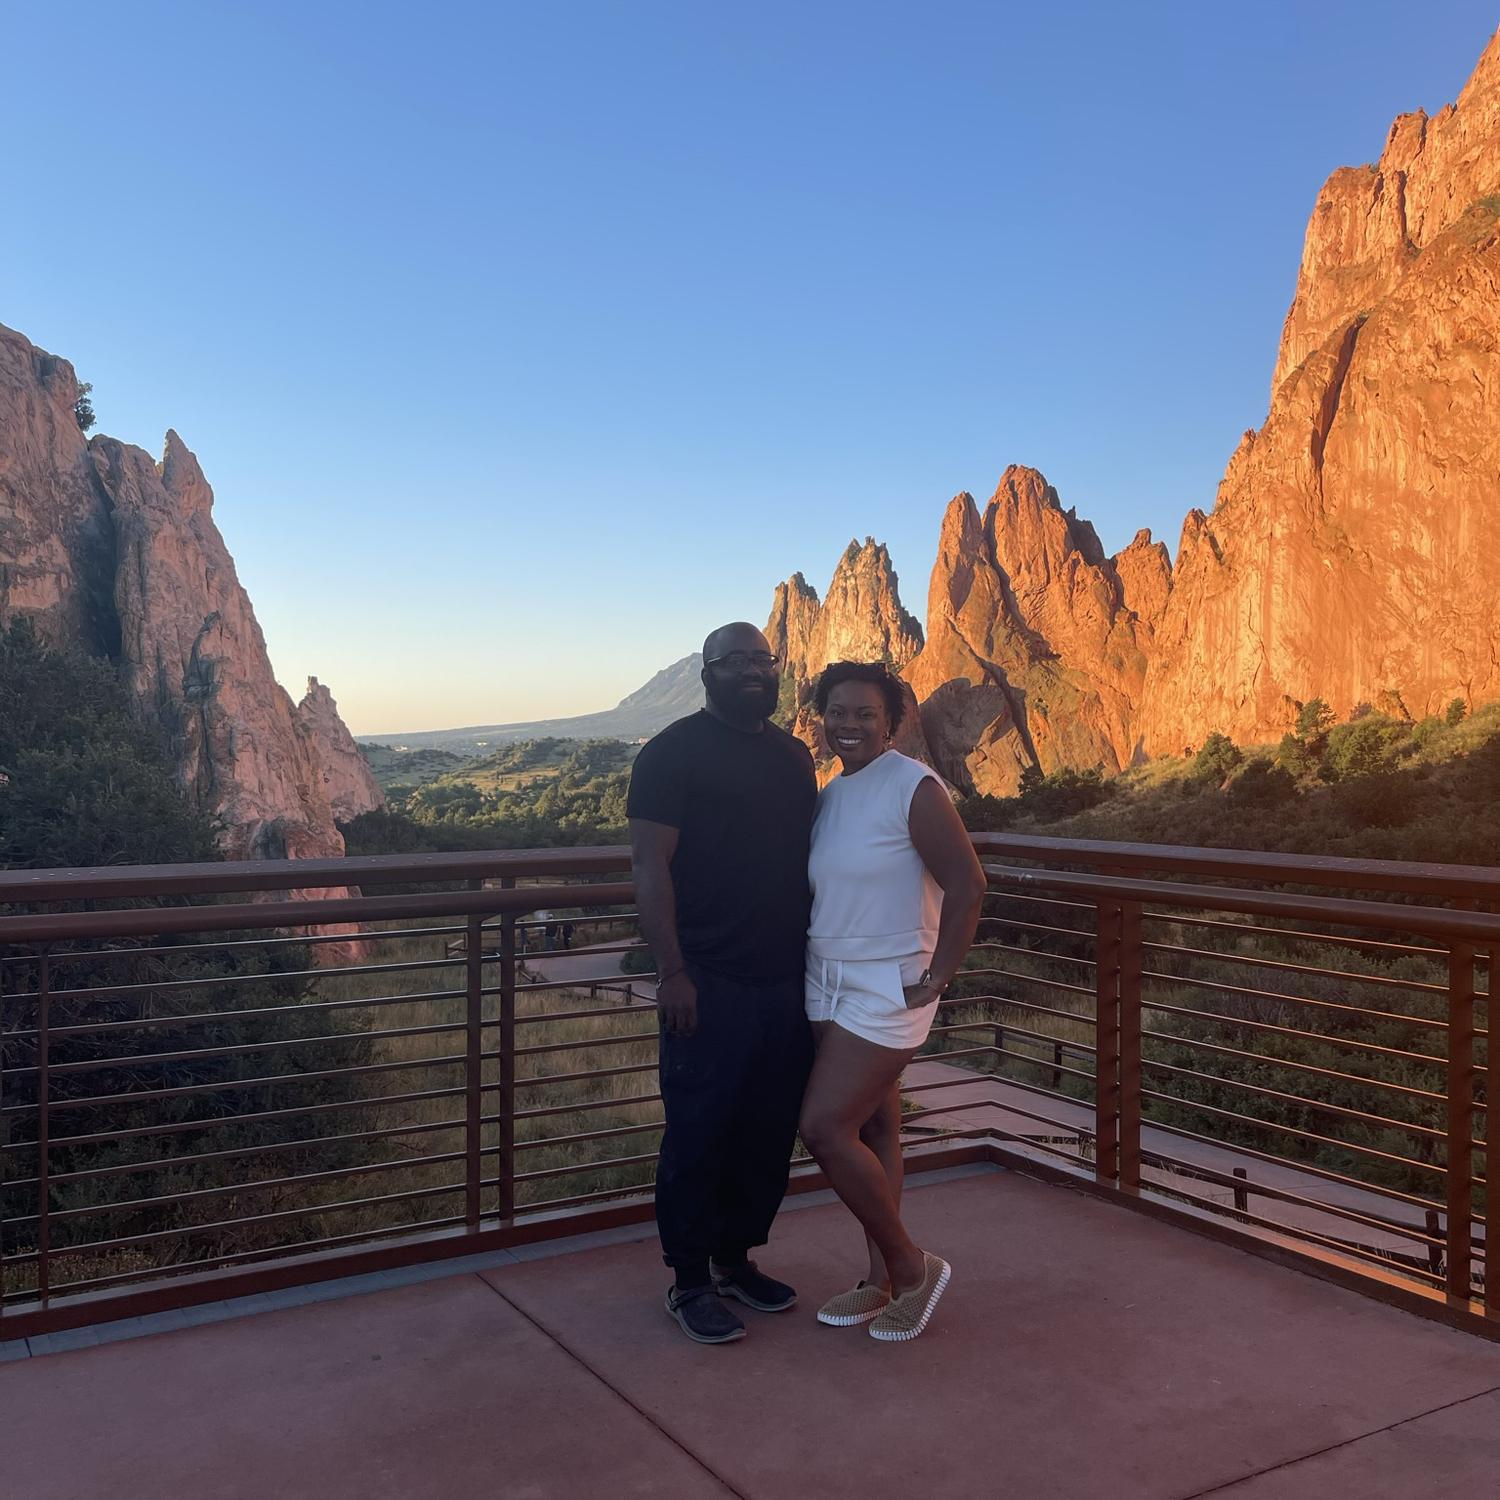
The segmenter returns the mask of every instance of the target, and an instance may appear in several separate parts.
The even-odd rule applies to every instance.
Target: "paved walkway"
[[[1238,1168],[1246,1171],[1247,1210],[1279,1225],[1426,1263],[1427,1245],[1391,1226],[1363,1224],[1309,1205],[1289,1203],[1255,1192],[1256,1184],[1277,1188],[1319,1203],[1331,1204],[1384,1221],[1407,1224],[1419,1232],[1427,1228],[1424,1210],[1360,1188],[1332,1182],[1291,1166],[1259,1161],[1233,1149],[1189,1140],[1145,1124],[1141,1131],[1142,1147],[1229,1176]],[[1093,1106],[1059,1098],[1043,1098],[991,1075],[981,1075],[937,1059],[918,1059],[904,1073],[904,1085],[929,1085],[913,1098],[924,1108],[943,1111],[931,1122],[934,1129],[973,1128],[1001,1132],[1007,1145],[1027,1150],[1027,1142],[1039,1138],[1067,1153],[1076,1150],[1079,1132],[1091,1139],[1094,1127]],[[1150,1164],[1142,1170],[1145,1182],[1215,1207],[1233,1207],[1233,1188]],[[1057,1160],[1056,1154],[1034,1147],[1029,1150],[1040,1161]],[[1030,1119],[1018,1109],[1049,1117],[1056,1126]],[[1484,1225],[1475,1225],[1474,1240],[1483,1248]],[[1264,1148],[1274,1151],[1279,1139],[1268,1132]],[[909,1137],[920,1141],[920,1129]]]
[[[6,1500],[93,1500],[134,1494],[211,1500],[494,1496],[514,1500],[632,1497],[854,1500],[1218,1500],[1402,1500],[1492,1493],[1500,1466],[1500,1349],[1107,1203],[1005,1171],[983,1169],[912,1187],[907,1206],[914,1233],[952,1259],[956,1279],[930,1331],[912,1344],[893,1346],[815,1324],[811,1305],[855,1276],[858,1236],[839,1205],[818,1200],[784,1212],[764,1262],[801,1287],[805,1304],[786,1316],[752,1318],[751,1338],[720,1349],[688,1344],[661,1311],[664,1272],[645,1230],[565,1253],[542,1247],[497,1256],[486,1266],[351,1297],[0,1365],[0,1451]]]

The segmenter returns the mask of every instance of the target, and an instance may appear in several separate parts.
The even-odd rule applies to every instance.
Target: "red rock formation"
[[[923,723],[938,766],[950,780],[984,793],[1011,794],[1028,764],[1049,771],[1064,765],[1101,765],[1114,771],[1131,762],[1137,750],[1131,716],[1144,678],[1150,633],[1128,605],[1120,571],[1105,555],[1091,526],[1062,504],[1042,475],[1031,468],[1008,467],[982,519],[971,496],[960,494],[945,514],[930,590],[927,643],[905,673],[922,703]],[[1154,613],[1166,588],[1164,556],[1152,552],[1148,537],[1138,537],[1126,563],[1131,584]]]
[[[316,677],[309,677],[306,695],[297,706],[297,720],[314,749],[317,762],[321,766],[324,788],[335,818],[343,824],[361,814],[384,806],[384,796],[370,770],[369,765],[340,716],[331,693]]]
[[[343,853],[316,747],[272,671],[261,630],[211,513],[213,497],[195,458],[171,431],[159,467],[144,451],[109,438],[94,439],[91,447],[99,475],[112,502],[119,560],[115,591],[124,678],[135,697],[166,730],[184,783],[198,804],[223,821],[223,845],[233,858],[326,857]]]
[[[0,327],[0,623],[16,614],[33,618],[48,639],[116,659],[141,713],[163,727],[183,784],[198,805],[220,821],[225,852],[238,857],[313,857],[343,853],[330,798],[362,811],[381,799],[324,689],[315,691],[302,719],[275,680],[258,624],[211,514],[213,498],[196,460],[174,433],[169,433],[163,462],[105,436],[86,441],[73,413],[78,386],[71,366]]]
[[[117,640],[110,600],[114,570],[114,542],[107,501],[89,458],[87,443],[73,412],[79,389],[71,364],[36,347],[19,334],[0,325],[0,622],[16,614],[31,617],[46,640],[80,645],[93,652],[109,653]]]
[[[833,661],[883,661],[898,669],[906,665],[922,648],[922,632],[917,620],[901,605],[898,580],[886,546],[867,537],[863,545],[852,541],[839,561],[824,602],[799,572],[777,587],[765,634],[786,663],[783,692],[785,721],[810,747],[818,764],[820,781],[826,781],[837,769],[835,758],[824,740],[812,696],[817,676]],[[908,696],[906,716],[893,744],[904,753],[930,761],[915,697]]]
[[[1342,716],[1359,702],[1400,701],[1415,714],[1432,712],[1457,695],[1473,700],[1500,695],[1500,559],[1491,543],[1500,526],[1500,39],[1496,36],[1457,103],[1430,120],[1419,114],[1398,118],[1377,166],[1333,173],[1311,218],[1296,297],[1287,317],[1268,418],[1259,432],[1247,433],[1228,466],[1212,516],[1189,515],[1138,718],[1149,751],[1173,752],[1217,728],[1244,742],[1276,738],[1308,699],[1321,696]]]

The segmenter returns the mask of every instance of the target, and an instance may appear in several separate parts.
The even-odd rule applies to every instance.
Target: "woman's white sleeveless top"
[[[890,749],[853,775],[835,777],[819,794],[813,825],[809,870],[813,899],[808,949],[814,957],[843,960],[885,959],[931,953],[936,943],[942,894],[911,841],[908,815],[917,786],[929,777],[942,783],[929,766]]]

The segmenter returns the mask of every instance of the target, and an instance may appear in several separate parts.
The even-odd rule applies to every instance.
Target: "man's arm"
[[[673,1035],[692,1036],[697,1026],[697,990],[686,970],[679,943],[670,863],[678,842],[678,828],[642,818],[631,817],[629,823],[633,875],[642,932],[658,966],[657,1005],[667,1031]]]

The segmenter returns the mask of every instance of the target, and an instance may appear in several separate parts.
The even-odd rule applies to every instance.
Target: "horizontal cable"
[[[205,1119],[172,1122],[167,1124],[135,1127],[52,1138],[49,1145],[55,1150],[86,1145],[112,1144],[122,1140],[156,1138],[197,1130],[211,1129],[224,1125],[240,1125],[362,1108],[382,1107],[463,1096],[465,1088],[460,1085],[384,1096],[374,1095],[352,1099],[217,1116]],[[34,1143],[14,1141],[8,1144],[0,1144],[0,1152],[34,1149]]]
[[[1446,1105],[1448,1095],[1382,1079],[1347,1073],[1272,1055],[1257,1053],[1197,1039],[1190,1039],[1178,1033],[1166,1033],[1143,1029],[1142,1037],[1209,1052],[1272,1067],[1282,1068],[1334,1081],[1364,1084],[1403,1096],[1438,1104]]]
[[[1231,1142],[1180,1126],[1153,1119],[1143,1122],[1147,1128],[1201,1144],[1216,1150],[1247,1157],[1260,1162],[1397,1202],[1425,1209],[1434,1208],[1443,1211],[1445,1204],[1405,1191],[1374,1183],[1310,1163],[1301,1161],[1237,1142]]]
[[[53,1187],[86,1181],[151,1172],[170,1172],[212,1163],[272,1155],[293,1150],[359,1143],[402,1136],[466,1129],[466,1121],[460,1118],[435,1122],[396,1126],[265,1144],[240,1146],[217,1151],[172,1157],[158,1157],[71,1172],[53,1172],[48,1179]],[[10,1179],[5,1186],[16,1189],[29,1189],[38,1186],[38,1178]],[[223,1117],[224,1122],[243,1117]]]
[[[1093,969],[1097,968],[1096,962],[1090,959],[1029,948],[1017,945],[992,942],[977,942],[970,947],[970,952],[980,952],[999,951],[1050,962],[1066,963]]]
[[[1396,956],[1434,957],[1446,961],[1447,949],[1412,945],[1383,940],[1227,921],[1221,919],[1162,913],[1142,912],[1145,921],[1227,930],[1242,935],[1267,936],[1286,941],[1303,941],[1316,944],[1335,945],[1390,954]]]
[[[545,1137],[533,1140],[516,1142],[513,1148],[515,1152],[553,1148],[592,1141],[648,1132],[663,1129],[666,1123],[664,1118],[644,1123],[607,1128],[602,1130],[582,1132],[555,1137]]]
[[[166,1089],[130,1092],[84,1098],[52,1100],[49,1107],[52,1112],[66,1108],[87,1108],[139,1103],[211,1093],[235,1092],[281,1084],[295,1084],[339,1078],[349,1078],[417,1068],[465,1065],[466,1057],[462,1054],[448,1056],[394,1061],[363,1066],[262,1076],[250,1079],[178,1086]],[[33,1105],[0,1108],[0,1116],[34,1113],[37,1107]]]
[[[984,967],[962,970],[961,977],[985,977],[1008,978],[1028,983],[1039,984],[1047,988],[1094,998],[1097,992],[1093,986],[1082,986],[1040,976],[1024,974],[1001,968]]]
[[[465,1151],[458,1150],[415,1157],[266,1179],[245,1178],[231,1183],[144,1198],[106,1201],[72,1208],[51,1210],[49,1217],[55,1224],[105,1213],[150,1209],[238,1194],[288,1188],[400,1170],[423,1168],[465,1160]],[[40,1216],[34,1213],[2,1221],[7,1228],[35,1220]]]
[[[1258,1117],[1225,1110],[1196,1100],[1189,1100],[1142,1087],[1139,1091],[1141,1098],[1162,1102],[1191,1112],[1208,1114],[1237,1123],[1292,1136],[1319,1145],[1372,1158],[1445,1178],[1448,1169],[1400,1155]]]
[[[1205,950],[1148,941],[1141,944],[1143,950],[1238,964],[1307,976],[1350,981],[1437,995],[1447,995],[1447,984],[1397,979],[1393,977],[1334,970],[1229,951]]]
[[[1420,1136],[1435,1141],[1446,1141],[1446,1131],[1281,1091],[1264,1086],[1143,1058],[1140,1067],[1176,1076],[1204,1081],[1312,1111],[1381,1128],[1388,1128]]]
[[[1335,1203],[1311,1197],[1245,1177],[1239,1177],[1156,1150],[1142,1147],[1142,1160],[1182,1168],[1183,1175],[1249,1195],[1255,1195],[1348,1220],[1367,1227],[1399,1234],[1432,1246],[1445,1247],[1446,1239],[1441,1235],[1431,1235],[1411,1224],[1366,1213]],[[1288,1233],[1298,1233],[1293,1226],[1285,1226]]]
[[[1280,992],[1262,990],[1184,975],[1165,974],[1158,971],[1142,970],[1141,979],[1182,984],[1194,988],[1287,1004],[1297,1004],[1371,1020],[1382,1020],[1444,1031],[1449,1028],[1445,1020],[1413,1016]]]
[[[52,1259],[102,1253],[170,1239],[195,1237],[265,1224],[288,1222],[310,1217],[432,1197],[465,1194],[467,1184],[460,1182],[359,1199],[339,1200],[329,1203],[234,1218],[196,1225],[188,1225],[72,1245],[53,1245],[50,1252]],[[285,1247],[301,1252],[295,1241]]]
[[[108,1070],[126,1070],[178,1062],[232,1057],[334,1043],[355,1043],[421,1036],[447,1035],[466,1030],[465,1023],[457,1022],[369,1031],[356,1031],[179,1050],[170,1052],[124,1055],[73,1062],[50,1062],[49,1071],[54,1075],[70,1075]],[[7,1076],[36,1074],[39,1070],[37,1066],[8,1067]],[[293,1081],[309,1075],[299,1072],[278,1076]]]
[[[1442,1056],[1414,1052],[1328,1033],[1319,1033],[1222,1013],[1210,1012],[1153,1001],[1142,998],[1139,1009],[1209,1022],[1220,1026],[1250,1030],[1260,1033],[1319,1043],[1336,1049],[1353,1050],[1444,1069],[1448,1061]]]

